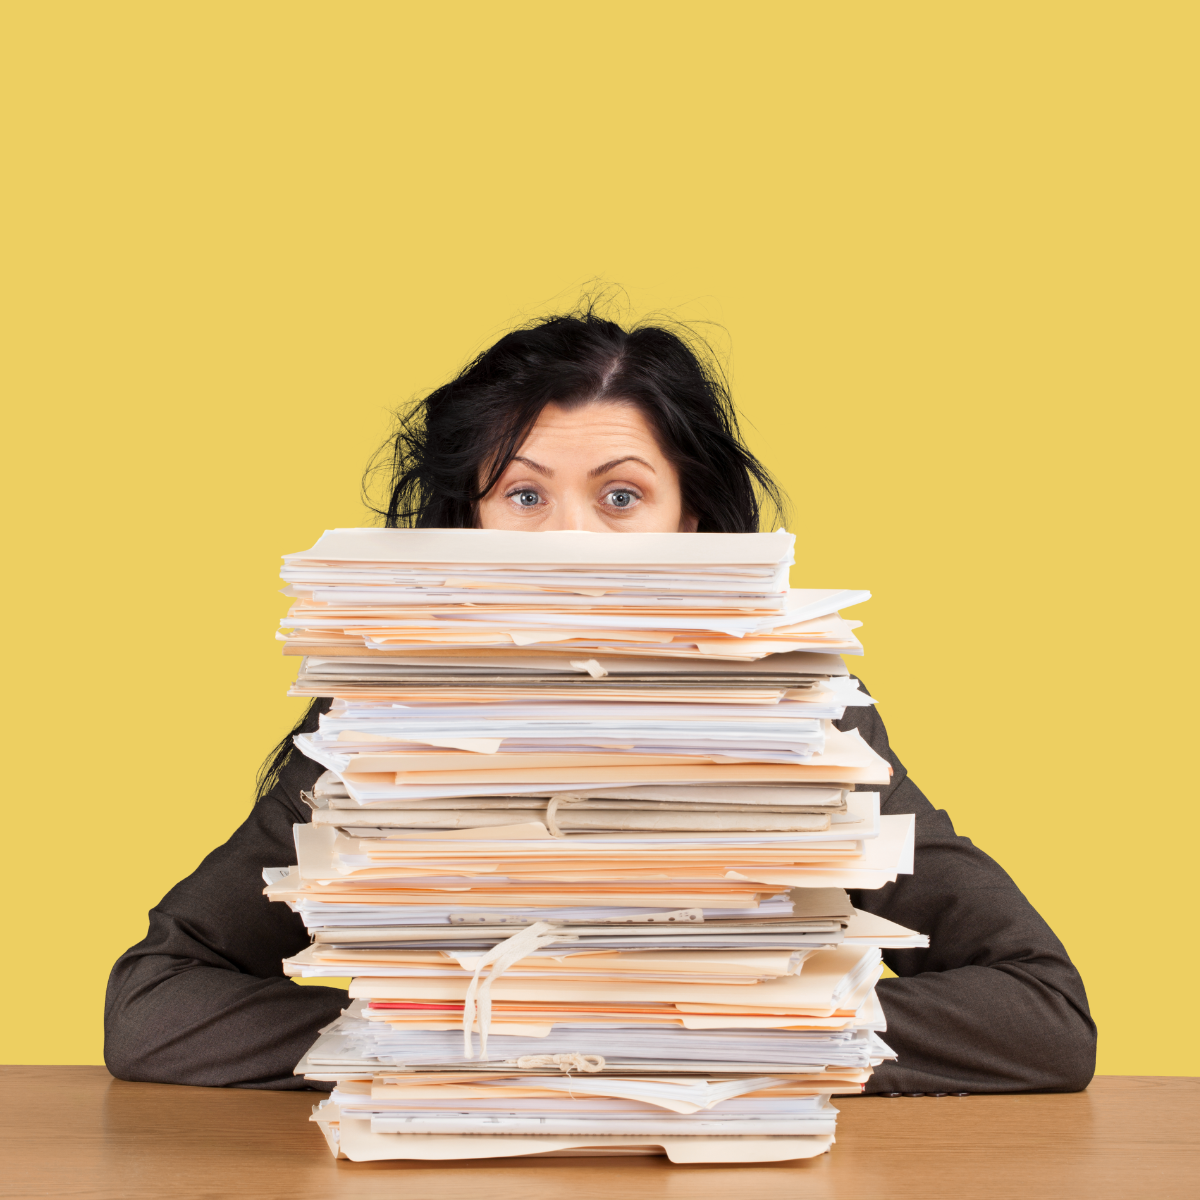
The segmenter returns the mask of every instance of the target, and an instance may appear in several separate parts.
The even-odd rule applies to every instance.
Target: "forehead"
[[[601,454],[614,448],[634,450],[646,457],[661,458],[653,430],[639,409],[633,405],[617,402],[598,402],[567,408],[551,403],[543,409],[521,448],[521,454],[539,449],[543,452],[560,452],[568,449],[572,454]]]

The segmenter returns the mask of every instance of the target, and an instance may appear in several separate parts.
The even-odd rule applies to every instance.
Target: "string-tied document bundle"
[[[300,914],[312,943],[283,964],[290,976],[352,980],[349,1005],[309,1049],[296,1072],[334,1089],[313,1115],[335,1154],[356,1160],[666,1153],[676,1163],[787,1161],[825,1153],[834,1141],[837,1095],[857,1094],[890,1051],[876,990],[884,949],[926,946],[923,935],[853,907],[847,891],[876,889],[913,870],[914,818],[880,813],[891,767],[855,732],[837,728],[847,709],[872,704],[842,660],[863,650],[842,610],[868,599],[867,591],[789,588],[795,538],[788,534],[657,534],[349,529],[326,532],[310,551],[285,556],[283,574],[292,605],[280,628],[285,653],[302,658],[292,694],[324,698],[319,725],[295,744],[324,770],[304,798],[313,817],[295,828],[296,863],[265,870],[266,894]]]

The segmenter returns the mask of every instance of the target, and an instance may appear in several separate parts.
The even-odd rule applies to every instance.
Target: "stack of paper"
[[[334,697],[316,732],[296,738],[299,749],[327,769],[306,797],[314,819],[296,827],[297,865],[264,871],[269,897],[290,904],[313,934],[313,945],[284,964],[289,975],[351,979],[352,1006],[324,1032],[296,1070],[336,1088],[315,1115],[335,1151],[355,1159],[666,1152],[674,1161],[772,1161],[811,1156],[829,1148],[836,1114],[829,1097],[858,1091],[888,1050],[875,991],[883,948],[924,945],[921,935],[851,908],[844,889],[880,887],[913,868],[913,818],[880,816],[878,791],[890,769],[859,737],[832,726],[848,705],[869,704],[835,652],[862,652],[838,610],[868,593],[788,590],[791,535],[522,534],[469,530],[337,530],[284,563],[294,605],[284,621],[286,652],[307,654],[296,692]]]

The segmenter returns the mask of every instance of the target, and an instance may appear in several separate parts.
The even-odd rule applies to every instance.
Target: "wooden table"
[[[351,1163],[332,1159],[317,1128],[306,1120],[317,1097],[312,1093],[276,1093],[115,1082],[101,1067],[0,1067],[11,1126],[0,1148],[0,1196],[128,1200],[235,1196],[258,1200],[346,1197],[457,1200],[759,1200],[810,1197],[833,1200],[900,1200],[931,1197],[1119,1200],[1200,1196],[1200,1078],[1100,1077],[1085,1094],[1053,1095],[843,1099],[834,1152],[809,1162],[742,1167],[673,1165],[661,1158],[484,1161],[464,1164]]]

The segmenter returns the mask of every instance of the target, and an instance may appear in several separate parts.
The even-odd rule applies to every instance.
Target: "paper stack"
[[[301,913],[313,945],[284,964],[289,975],[352,979],[350,1008],[323,1033],[296,1070],[336,1088],[314,1115],[335,1152],[355,1160],[664,1152],[677,1162],[781,1161],[823,1153],[834,1138],[833,1094],[857,1093],[888,1050],[875,991],[883,948],[926,944],[921,935],[851,908],[845,889],[879,887],[912,869],[913,818],[880,816],[878,791],[890,769],[860,738],[832,726],[848,705],[869,704],[839,657],[862,649],[838,609],[867,599],[867,592],[789,590],[790,534],[613,534],[364,529],[327,532],[310,552],[287,556],[283,573],[295,602],[283,624],[286,653],[305,655],[294,693],[333,697],[329,714],[296,745],[326,769],[308,795],[313,822],[296,826],[297,865],[266,871],[267,894]]]

